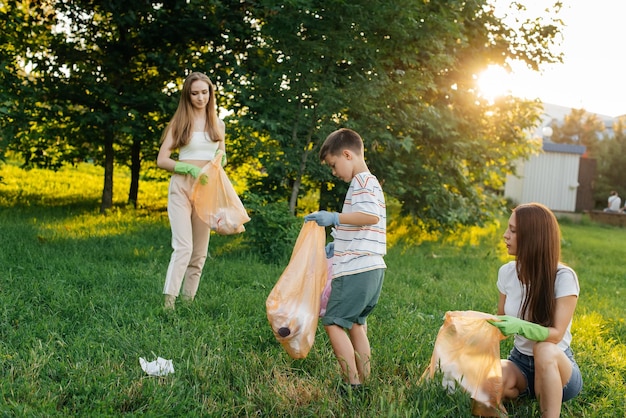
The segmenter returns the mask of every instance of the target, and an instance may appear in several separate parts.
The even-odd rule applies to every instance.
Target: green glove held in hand
[[[514,334],[518,334],[530,340],[537,341],[544,341],[548,338],[549,332],[549,328],[533,323],[511,316],[505,315],[497,316],[498,320],[488,320],[488,322],[499,329],[503,335],[508,336]]]
[[[195,165],[183,162],[176,162],[175,166],[174,167],[174,172],[178,174],[186,175],[188,174],[192,176],[193,178],[197,178],[199,175],[201,171],[201,169]]]
[[[226,153],[220,149],[217,149],[215,153],[213,158],[216,158],[220,153],[221,155],[221,161],[220,163],[223,168],[225,166],[227,161],[226,157]]]

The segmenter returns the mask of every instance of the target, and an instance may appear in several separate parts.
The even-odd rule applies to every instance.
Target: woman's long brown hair
[[[210,80],[205,74],[198,72],[193,72],[185,78],[177,110],[169,123],[162,136],[161,141],[162,142],[170,129],[172,130],[173,144],[172,150],[176,149],[188,144],[193,130],[193,107],[191,99],[191,86],[195,81],[200,80],[206,82],[209,88],[209,101],[205,109],[206,113],[206,124],[205,129],[212,141],[219,141],[224,140],[218,124],[218,119],[215,95],[215,87]]]
[[[514,209],[516,226],[517,244],[517,254],[516,265],[518,276],[526,290],[525,298],[521,310],[522,318],[544,326],[552,326],[556,303],[555,294],[555,287],[556,275],[560,258],[560,229],[556,217],[546,206],[536,203],[522,204]]]

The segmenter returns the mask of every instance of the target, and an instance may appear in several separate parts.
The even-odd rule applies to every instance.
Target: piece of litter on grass
[[[165,376],[171,373],[174,373],[174,369],[173,365],[172,360],[168,360],[161,357],[157,357],[156,361],[148,362],[140,356],[139,361],[142,368],[148,375],[155,376]]]

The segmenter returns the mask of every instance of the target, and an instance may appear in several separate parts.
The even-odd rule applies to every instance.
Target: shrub
[[[296,217],[290,213],[287,202],[282,201],[270,202],[259,196],[248,192],[242,199],[251,219],[246,225],[246,229],[244,242],[251,252],[259,255],[263,261],[270,263],[286,264],[290,257],[296,240],[303,222],[301,218]]]

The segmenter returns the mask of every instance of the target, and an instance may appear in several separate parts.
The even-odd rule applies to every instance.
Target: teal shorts
[[[323,326],[336,325],[346,329],[351,329],[353,324],[365,325],[367,317],[375,307],[379,299],[384,279],[385,269],[378,269],[352,275],[343,276],[333,279],[329,298],[325,315],[322,319]]]

